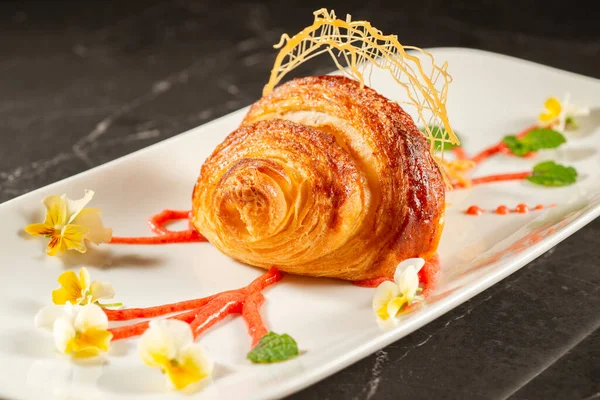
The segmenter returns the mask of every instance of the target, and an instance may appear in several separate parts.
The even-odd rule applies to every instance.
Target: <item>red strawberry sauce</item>
[[[241,314],[246,323],[254,346],[268,331],[260,315],[260,308],[264,301],[261,291],[282,279],[282,275],[277,268],[273,267],[247,286],[236,290],[227,291],[203,298],[145,308],[136,308],[116,310],[103,309],[110,321],[121,321],[142,318],[154,318],[170,314],[177,313],[169,318],[181,320],[190,324],[195,337],[199,336],[211,327],[231,314]],[[124,339],[140,335],[148,328],[148,321],[109,329],[113,336],[112,340]]]
[[[191,226],[188,230],[178,231],[169,230],[164,225],[170,221],[185,219],[189,220],[191,211],[187,211],[169,210],[167,209],[151,217],[148,222],[149,228],[157,235],[146,237],[112,237],[110,244],[135,244],[139,245],[146,244],[152,245],[159,244],[179,243],[190,242],[202,242],[207,240],[201,235]]]

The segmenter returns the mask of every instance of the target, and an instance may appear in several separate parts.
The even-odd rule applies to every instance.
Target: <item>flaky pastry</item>
[[[282,85],[254,104],[239,127],[221,143],[203,165],[193,193],[192,225],[220,251],[244,263],[264,268],[276,266],[283,271],[295,274],[357,280],[391,275],[399,261],[414,257],[430,258],[435,253],[443,226],[445,187],[439,168],[430,153],[430,145],[408,114],[396,103],[354,80],[338,75],[296,79]]]

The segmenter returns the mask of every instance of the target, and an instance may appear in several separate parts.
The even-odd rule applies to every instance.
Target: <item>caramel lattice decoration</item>
[[[269,94],[285,75],[303,63],[323,53],[328,53],[341,73],[364,84],[370,84],[370,72],[373,67],[389,71],[392,78],[406,93],[408,100],[399,103],[413,106],[417,114],[416,123],[430,141],[432,153],[437,149],[443,149],[445,143],[459,144],[459,140],[454,133],[447,117],[446,108],[447,90],[452,78],[447,72],[447,62],[440,66],[436,65],[431,54],[417,47],[400,45],[396,35],[384,35],[367,21],[352,21],[349,15],[343,20],[337,19],[333,10],[320,9],[314,12],[315,18],[313,24],[290,38],[287,34],[283,34],[279,43],[274,46],[279,51],[268,82],[263,89],[263,95]],[[433,131],[433,127],[444,127],[436,130],[436,135]]]

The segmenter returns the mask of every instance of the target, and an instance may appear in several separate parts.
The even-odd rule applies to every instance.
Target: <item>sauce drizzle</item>
[[[471,205],[466,211],[465,213],[469,215],[479,216],[483,214],[485,211],[485,210],[475,205]]]
[[[109,321],[122,321],[140,318],[152,318],[180,312],[169,319],[177,319],[189,323],[196,338],[220,321],[232,314],[241,314],[248,327],[248,331],[252,339],[253,348],[268,331],[260,314],[260,309],[264,301],[264,297],[261,292],[267,287],[278,282],[283,276],[274,266],[247,286],[236,290],[227,291],[203,298],[145,308],[136,308],[115,310],[103,309]],[[108,329],[113,335],[112,341],[138,336],[142,334],[149,326],[149,321]]]
[[[525,214],[529,212],[529,207],[525,204],[521,203],[516,206],[515,211],[517,213]]]
[[[149,229],[158,236],[140,237],[121,237],[113,236],[109,243],[114,244],[124,244],[151,245],[175,243],[198,242],[203,242],[207,240],[196,231],[190,223],[190,229],[179,231],[168,230],[165,226],[167,222],[184,219],[190,220],[191,211],[183,211],[166,209],[151,217],[148,221]]]
[[[545,206],[541,204],[536,205],[535,207],[531,209],[525,203],[521,203],[516,206],[514,210],[509,209],[506,205],[500,205],[495,209],[494,213],[500,215],[507,215],[512,212],[516,213],[525,214],[531,211],[538,211],[543,210],[547,208],[551,208],[556,206],[556,204],[552,204],[548,206]],[[474,205],[468,208],[465,212],[465,214],[477,216],[481,215],[486,211]]]
[[[479,164],[486,159],[495,154],[500,153],[510,153],[509,149],[503,141],[502,141],[494,145],[483,150],[471,159],[477,164]],[[538,128],[538,125],[532,125],[516,135],[518,138],[522,138],[530,132]],[[525,156],[533,156],[530,153]]]
[[[501,205],[496,208],[495,213],[501,215],[506,215],[510,213],[511,212],[509,208],[505,205]]]
[[[457,146],[452,148],[452,152],[453,152],[457,160],[464,160],[468,159],[468,157],[465,151],[462,147],[463,146]]]
[[[493,182],[503,181],[518,180],[522,180],[527,178],[532,175],[533,172],[527,171],[525,172],[511,173],[490,175],[472,179],[470,184],[474,185]]]

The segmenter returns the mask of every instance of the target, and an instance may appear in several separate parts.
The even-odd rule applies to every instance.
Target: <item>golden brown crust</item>
[[[254,104],[240,127],[228,136],[203,165],[193,196],[193,221],[196,228],[221,251],[245,263],[267,268],[274,265],[284,271],[297,274],[359,280],[382,276],[391,276],[398,262],[409,257],[429,258],[435,253],[443,225],[445,189],[441,175],[429,152],[429,145],[412,120],[400,107],[372,90],[344,77],[325,76],[298,79],[288,82]]]

